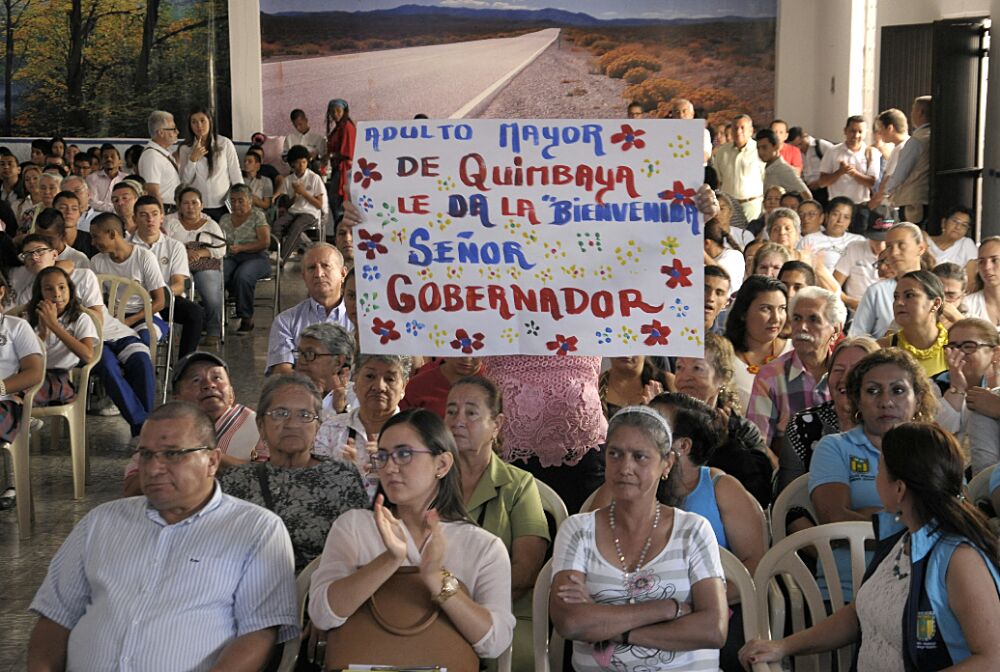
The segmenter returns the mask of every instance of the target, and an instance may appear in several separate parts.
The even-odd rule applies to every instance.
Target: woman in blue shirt
[[[855,603],[844,607],[818,625],[778,641],[751,641],[739,652],[743,664],[780,660],[785,656],[828,651],[859,642],[856,669],[894,669],[919,672],[948,669],[960,664],[963,670],[1000,670],[1000,579],[998,564],[998,539],[984,515],[963,496],[964,456],[955,437],[934,424],[905,423],[885,433],[876,485],[883,508],[906,527],[902,532],[881,539]]]

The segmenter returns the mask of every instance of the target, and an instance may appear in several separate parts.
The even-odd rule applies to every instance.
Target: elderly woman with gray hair
[[[315,439],[320,422],[321,402],[319,391],[307,377],[296,374],[288,374],[269,378],[261,392],[256,419],[261,438],[270,451],[269,461],[246,464],[229,469],[218,477],[224,492],[267,508],[279,516],[289,531],[295,556],[296,571],[300,571],[313,559],[321,554],[330,527],[334,520],[347,510],[367,507],[368,501],[360,475],[354,466],[341,460],[331,459],[313,454]]]
[[[329,323],[316,323],[306,327],[299,336],[297,346],[293,353],[295,359],[294,370],[310,378],[323,396],[323,410],[343,413],[357,406],[357,400],[351,384],[351,370],[355,352],[355,343],[354,336],[340,325]]]
[[[377,450],[378,437],[385,422],[399,411],[399,407],[411,369],[411,357],[403,355],[375,355],[361,354],[354,363],[354,391],[358,400],[357,407],[347,412],[338,414],[324,421],[317,434],[314,452],[318,455],[329,456],[355,462],[366,481],[366,488],[370,497],[374,497],[378,481],[370,470],[369,453]]]
[[[241,183],[233,185],[228,194],[231,212],[221,216],[220,225],[226,238],[227,252],[223,262],[223,279],[226,289],[236,297],[236,316],[241,318],[240,332],[250,332],[253,328],[254,300],[256,284],[259,280],[270,277],[271,267],[267,252],[270,242],[271,231],[265,213],[252,205],[253,194],[249,186]]]

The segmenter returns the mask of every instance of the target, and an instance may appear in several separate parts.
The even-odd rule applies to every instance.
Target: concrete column
[[[263,130],[260,21],[259,2],[255,0],[228,0],[229,4],[230,65],[231,81],[233,141],[247,141],[252,133]]]

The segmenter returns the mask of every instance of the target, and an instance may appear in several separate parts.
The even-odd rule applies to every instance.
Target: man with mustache
[[[228,366],[224,360],[212,353],[196,351],[178,361],[173,371],[172,386],[174,398],[194,404],[201,408],[215,424],[218,448],[221,452],[221,463],[222,467],[260,460],[266,460],[268,453],[265,445],[261,442],[257,428],[255,411],[235,401],[235,393],[231,384]],[[125,496],[133,496],[141,494],[139,479],[139,459],[136,453],[125,470]]]
[[[805,287],[798,291],[790,302],[788,311],[793,349],[762,367],[755,377],[747,410],[747,418],[757,425],[765,439],[773,465],[777,467],[777,454],[784,439],[785,426],[794,414],[811,406],[829,401],[830,396],[824,380],[832,347],[841,335],[847,315],[846,307],[836,294],[820,287]]]

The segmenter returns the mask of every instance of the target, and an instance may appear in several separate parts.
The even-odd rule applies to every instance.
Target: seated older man
[[[829,401],[829,392],[822,380],[827,372],[831,348],[841,333],[847,316],[846,309],[838,295],[819,287],[806,287],[799,290],[791,300],[788,311],[793,349],[761,367],[754,380],[746,417],[758,426],[765,440],[773,466],[777,468],[777,453],[784,439],[785,426],[794,414],[808,407]]]
[[[324,322],[307,326],[301,333],[297,347],[293,354],[295,358],[295,372],[305,375],[312,381],[323,396],[323,409],[342,414],[358,405],[351,381],[351,370],[355,352],[354,337],[343,326]]]
[[[306,299],[295,306],[279,314],[272,324],[269,336],[266,370],[267,375],[292,372],[294,360],[293,353],[300,334],[307,325],[325,322],[338,324],[349,330],[353,329],[348,318],[342,291],[346,271],[342,256],[335,246],[325,243],[317,243],[308,248],[302,260],[302,273],[308,295]]]
[[[216,425],[216,444],[221,456],[221,464],[225,467],[266,459],[268,455],[267,447],[260,440],[255,411],[242,404],[235,403],[235,393],[231,384],[228,366],[224,360],[212,353],[196,351],[178,361],[173,371],[172,384],[174,398],[199,406]],[[139,474],[141,464],[137,452],[125,469],[125,496],[141,495]]]
[[[29,641],[28,669],[108,670],[113,669],[157,670],[260,669],[266,665],[276,644],[297,636],[298,618],[292,543],[280,518],[267,510],[224,494],[214,479],[221,460],[212,420],[195,405],[174,401],[157,408],[143,426],[139,442],[140,480],[146,496],[115,500],[91,510],[73,530],[54,557],[46,577],[29,608],[40,616]]]

